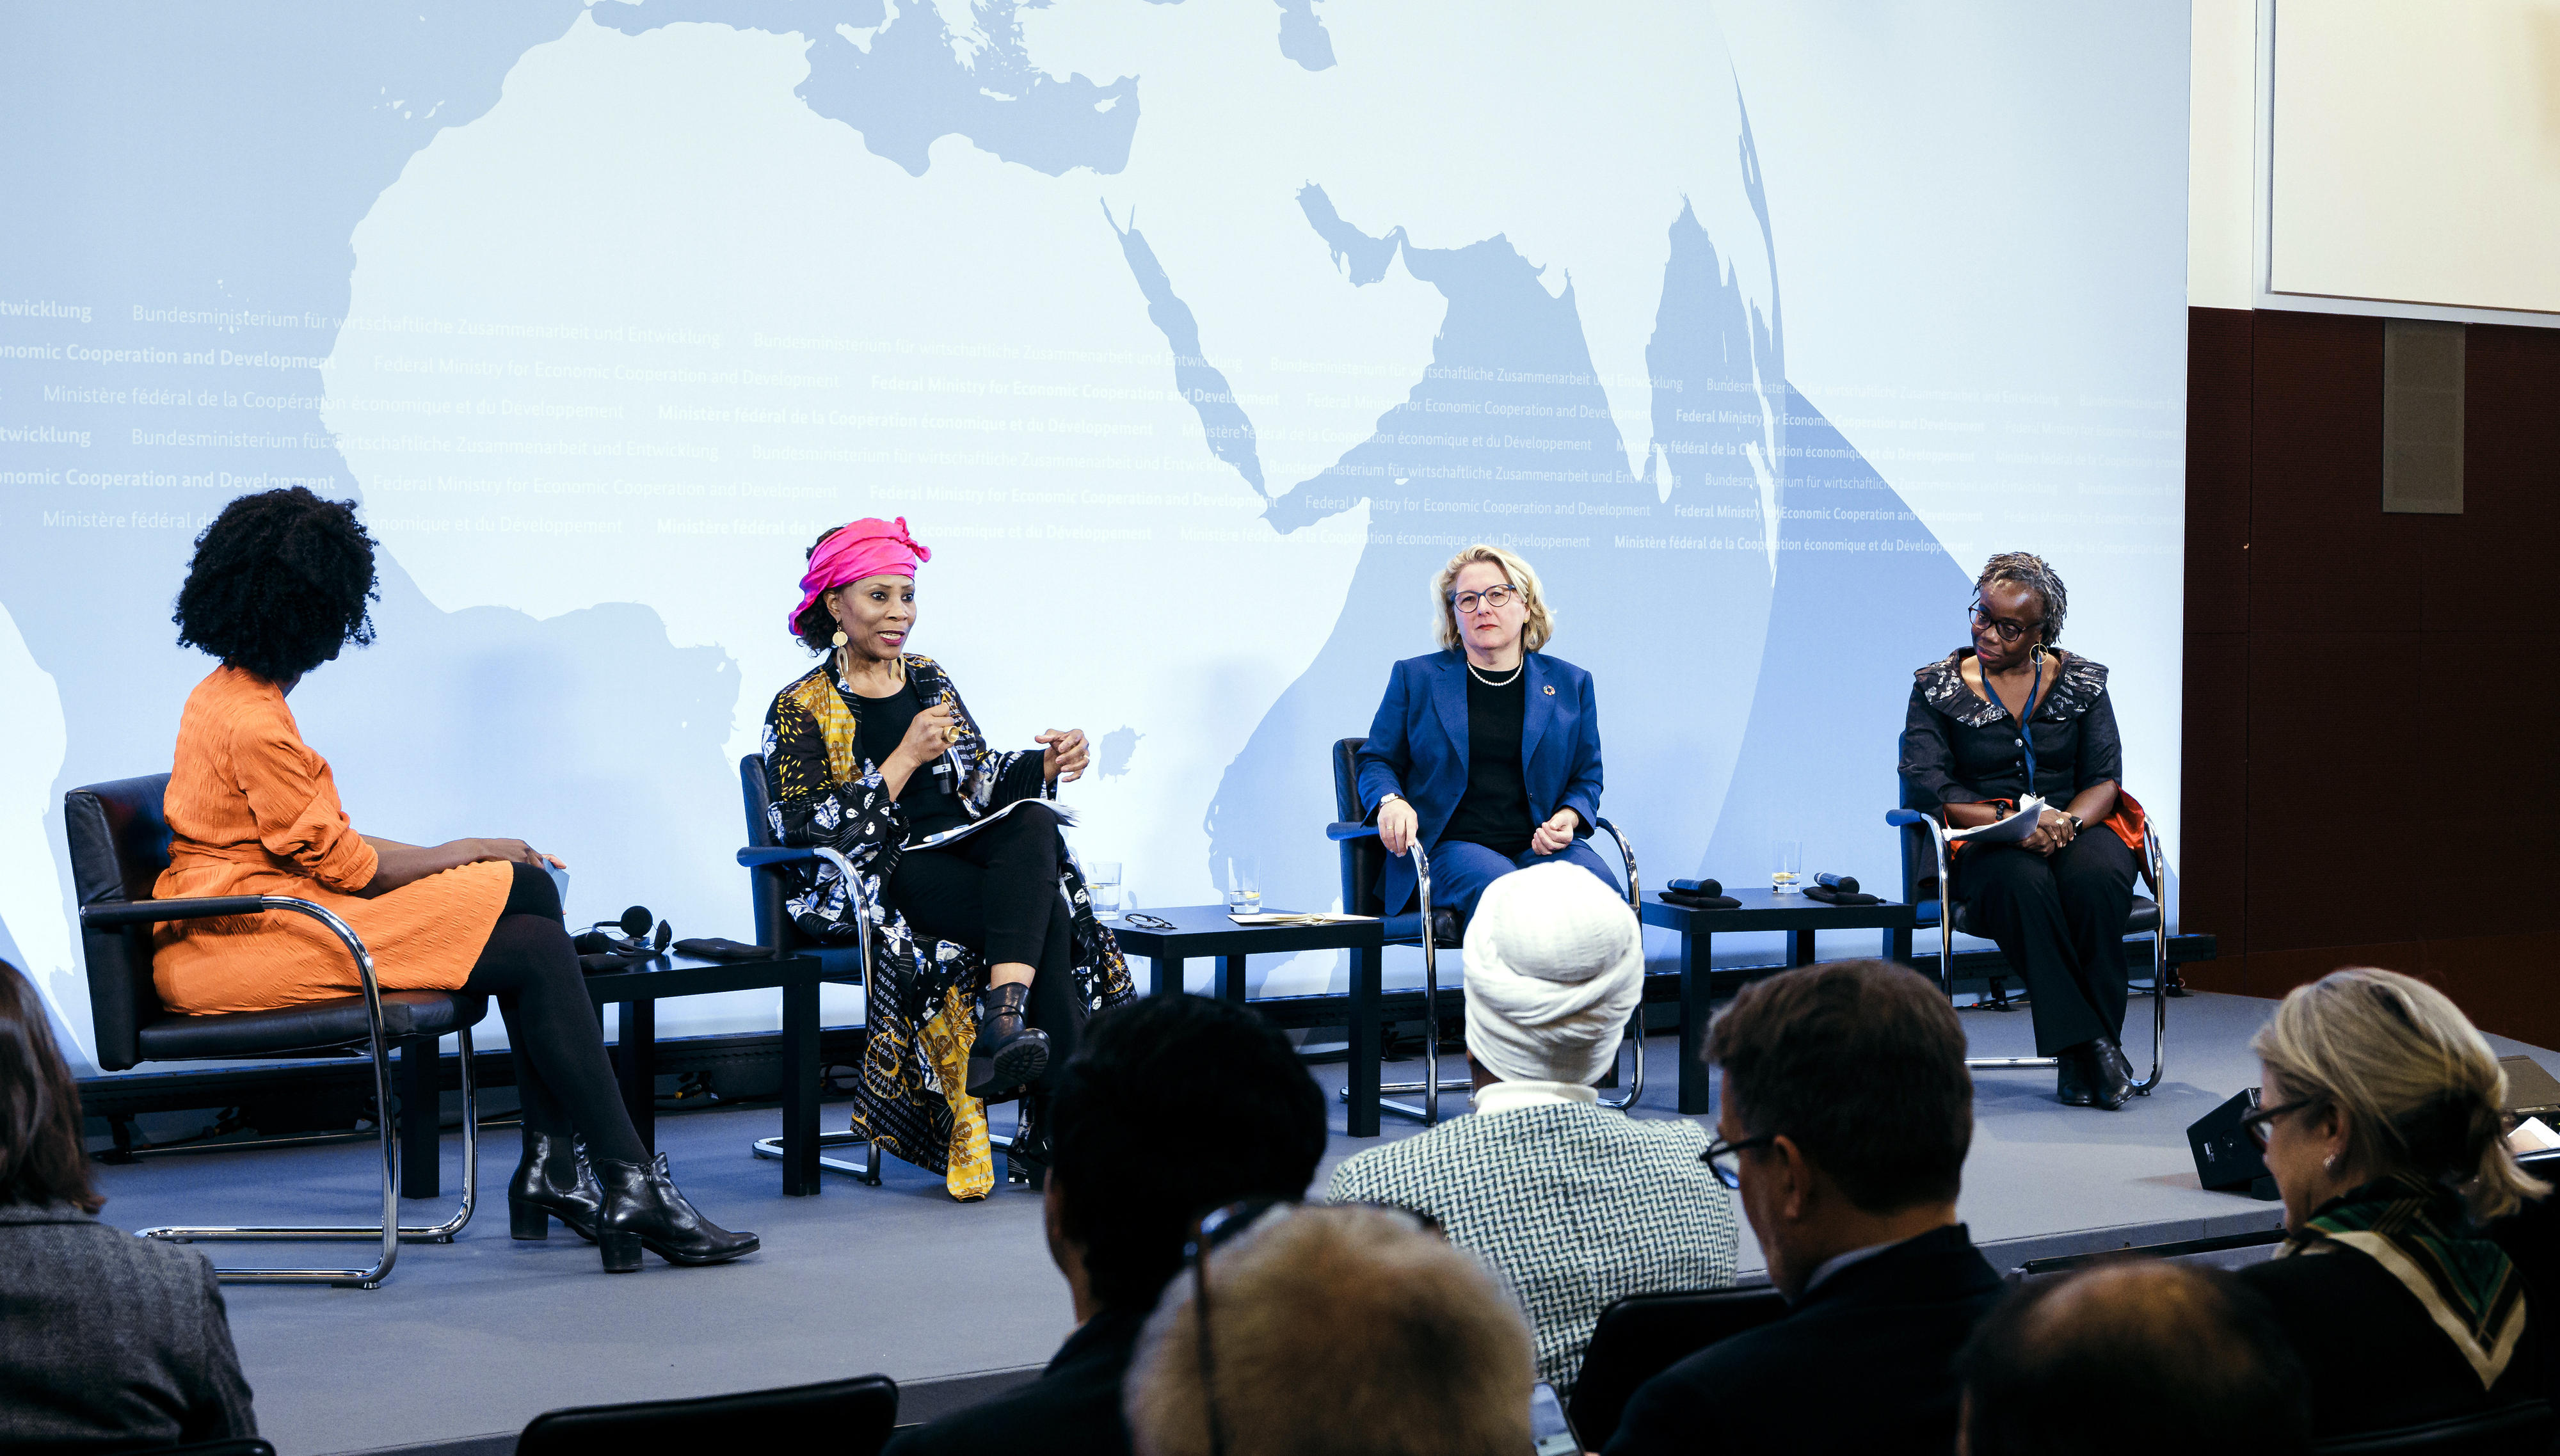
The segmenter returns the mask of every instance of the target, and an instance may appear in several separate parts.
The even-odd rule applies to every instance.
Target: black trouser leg
[[[943,848],[903,855],[885,894],[921,936],[954,942],[979,952],[988,963],[1020,962],[1036,968],[1026,1008],[1030,1024],[1048,1034],[1051,1050],[1047,1070],[1035,1085],[1044,1089],[1053,1082],[1074,1047],[1082,1016],[1074,994],[1070,909],[1058,888],[1059,843],[1055,817],[1034,806],[1014,811],[1006,820]]]
[[[2044,857],[2016,847],[1974,845],[1961,851],[1956,868],[1957,891],[1966,902],[1969,927],[1992,938],[2028,986],[2038,1054],[2049,1056],[2116,1030],[2099,1009],[2083,975],[2052,868]],[[2123,1004],[2121,963],[2114,1005],[2120,1023]]]
[[[462,990],[496,997],[508,1028],[526,1124],[538,1132],[584,1135],[591,1158],[640,1163],[648,1158],[620,1098],[594,1012],[548,874],[519,865],[510,898]]]
[[[2114,832],[2094,825],[2048,861],[2083,987],[2091,1005],[2109,1029],[2107,1034],[2121,1042],[2126,1013],[2129,977],[2124,940],[2139,866],[2132,852]]]

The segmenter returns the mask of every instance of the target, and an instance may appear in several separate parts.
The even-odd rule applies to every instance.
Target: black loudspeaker
[[[2519,1122],[2528,1117],[2541,1117],[2548,1123],[2560,1116],[2560,1082],[2529,1056],[2519,1054],[2499,1057],[2499,1065],[2506,1072],[2507,1088],[2504,1109]]]
[[[2201,1186],[2208,1190],[2244,1192],[2264,1202],[2280,1197],[2258,1148],[2243,1129],[2242,1120],[2259,1110],[2259,1089],[2253,1086],[2238,1093],[2186,1129]]]

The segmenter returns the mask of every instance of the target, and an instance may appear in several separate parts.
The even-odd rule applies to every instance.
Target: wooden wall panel
[[[2544,907],[2560,875],[2560,684],[2551,674],[2560,642],[2560,330],[2475,326],[2468,337],[2465,513],[2449,517],[2385,516],[2380,510],[2381,326],[2377,320],[2286,312],[2190,311],[2183,838],[2179,851],[2182,928],[2219,934],[2224,959],[2190,974],[2197,986],[2272,997],[2344,964],[2375,964],[2423,976],[2446,989],[2483,1028],[2560,1049],[2560,926]]]

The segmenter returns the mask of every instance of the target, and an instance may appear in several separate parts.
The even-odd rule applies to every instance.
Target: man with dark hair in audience
[[[1963,1452],[1968,1456],[2028,1456],[2063,1448],[2081,1456],[2300,1456],[2311,1451],[2311,1390],[2302,1366],[2271,1313],[2253,1292],[2224,1273],[2158,1261],[2131,1261],[2099,1266],[2067,1278],[2037,1280],[2012,1293],[1985,1320],[1961,1355]]]
[[[995,1455],[1127,1456],[1131,1439],[1121,1409],[1123,1380],[1141,1331],[1166,1284],[1184,1267],[1185,1246],[1200,1213],[1247,1198],[1302,1199],[1327,1145],[1326,1102],[1287,1039],[1251,1010],[1211,998],[1179,995],[1143,999],[1095,1015],[1060,1078],[1051,1105],[1052,1162],[1046,1176],[1044,1221],[1050,1252],[1068,1285],[1078,1326],[1038,1379],[1014,1391],[899,1435],[887,1456]]]
[[[1947,1452],[1953,1449],[1958,1409],[1953,1358],[2003,1287],[1955,1214],[1974,1120],[1964,1035],[1943,992],[1912,970],[1863,959],[1805,967],[1748,986],[1711,1030],[1707,1057],[1721,1068],[1719,1140],[1705,1155],[1736,1191],[1789,1310],[1781,1320],[1721,1341],[1676,1364],[1632,1396],[1607,1456],[1694,1452],[1710,1434],[1719,1453]]]

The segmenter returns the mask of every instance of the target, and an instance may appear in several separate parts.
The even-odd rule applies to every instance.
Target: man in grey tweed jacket
[[[1592,1084],[1610,1068],[1642,989],[1641,931],[1629,906],[1585,871],[1544,864],[1499,878],[1485,892],[1466,931],[1467,1044],[1476,1083],[1473,1113],[1343,1162],[1329,1186],[1333,1200],[1393,1204],[1437,1218],[1453,1242],[1475,1251],[1510,1279],[1535,1329],[1538,1375],[1561,1390],[1570,1388],[1600,1311],[1624,1294],[1724,1287],[1733,1282],[1739,1227],[1730,1198],[1699,1160],[1709,1135],[1689,1120],[1640,1121],[1598,1105]]]

